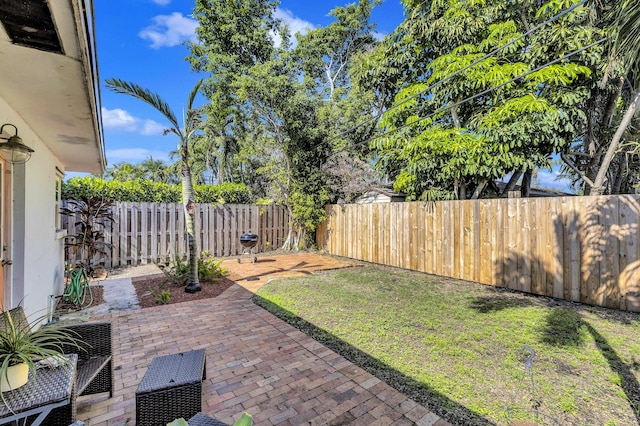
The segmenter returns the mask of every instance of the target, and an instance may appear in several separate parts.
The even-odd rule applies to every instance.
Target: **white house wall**
[[[6,257],[12,260],[14,264],[5,267],[5,304],[7,309],[22,304],[27,314],[33,316],[49,314],[50,295],[60,295],[63,289],[63,240],[56,231],[55,213],[56,215],[55,197],[56,167],[61,168],[60,163],[48,148],[32,131],[24,120],[15,113],[4,101],[0,98],[0,124],[10,123],[16,126],[24,143],[35,151],[29,161],[23,165],[15,165],[13,172],[12,232],[10,250]]]

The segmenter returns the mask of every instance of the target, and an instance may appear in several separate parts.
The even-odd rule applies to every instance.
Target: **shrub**
[[[171,297],[171,293],[170,289],[166,289],[157,294],[154,290],[150,290],[150,292],[152,296],[155,300],[157,304],[168,304],[170,301]]]
[[[108,221],[113,222],[112,210],[111,209],[113,203],[98,196],[89,197],[81,196],[79,198],[69,201],[66,207],[60,208],[60,213],[65,216],[75,217],[75,229],[66,238],[65,247],[76,254],[88,274],[92,273],[96,257],[101,256],[109,256],[111,244],[106,241],[104,231]]]
[[[117,181],[108,181],[91,176],[85,177],[74,177],[62,183],[62,199],[75,200],[84,198],[99,197],[109,201],[151,202],[168,203],[181,203],[181,185],[170,185],[160,182],[156,182],[149,180]],[[252,199],[250,191],[244,184],[226,183],[217,185],[194,185],[195,203],[217,204],[221,203],[242,204],[250,203]]]
[[[212,282],[227,275],[227,271],[221,267],[222,260],[217,260],[207,251],[203,251],[198,260],[198,280]],[[159,265],[165,275],[171,283],[181,286],[185,286],[189,277],[190,270],[188,261],[176,256],[173,261],[167,265]]]

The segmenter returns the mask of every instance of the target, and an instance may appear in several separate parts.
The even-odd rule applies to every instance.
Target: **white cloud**
[[[134,164],[140,161],[146,160],[150,156],[157,160],[161,160],[167,162],[170,160],[167,152],[158,151],[154,151],[144,148],[123,148],[119,149],[106,150],[106,156],[110,164],[126,161]]]
[[[155,49],[162,47],[170,47],[178,45],[187,40],[195,41],[195,31],[198,26],[198,21],[184,16],[180,12],[175,12],[170,15],[159,15],[152,18],[153,25],[145,28],[139,33],[139,37],[151,41],[151,47]]]
[[[288,26],[294,48],[297,43],[295,36],[297,34],[305,34],[311,30],[316,29],[315,25],[308,21],[306,21],[295,16],[291,11],[285,9],[277,8],[274,13],[274,17],[281,20],[288,25]],[[276,47],[280,47],[282,40],[280,34],[272,31],[271,36]]]
[[[128,112],[122,109],[117,108],[112,110],[102,107],[102,120],[105,129],[129,132],[136,132],[146,136],[151,136],[162,135],[165,128],[162,124],[149,119],[144,120],[133,116]]]
[[[286,9],[277,8],[274,14],[274,17],[283,21],[288,25],[291,34],[294,35],[298,33],[304,34],[311,30],[315,29],[315,25],[310,22],[304,20],[294,16],[292,12]]]
[[[103,107],[102,108],[102,119],[105,129],[110,129],[126,131],[136,131],[138,119],[129,114],[126,110],[118,109],[109,110]]]
[[[152,2],[156,4],[161,6],[165,6],[171,3],[171,0],[152,0]]]
[[[142,124],[139,132],[143,135],[148,136],[163,135],[164,131],[166,127],[157,122],[153,120],[145,120]]]

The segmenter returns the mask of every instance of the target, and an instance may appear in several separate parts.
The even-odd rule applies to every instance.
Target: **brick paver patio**
[[[252,263],[248,256],[240,258],[240,264],[237,257],[224,260],[221,265],[230,273],[229,278],[250,291],[255,292],[271,278],[292,277],[311,274],[317,271],[328,270],[355,266],[356,262],[345,259],[311,253],[298,253],[277,255],[257,254],[257,262]]]
[[[244,410],[252,414],[256,425],[436,425],[440,426],[449,424],[436,415],[337,354],[251,302],[251,291],[235,284],[218,298],[170,305],[104,316],[113,323],[115,360],[114,365],[115,389],[113,397],[108,399],[106,395],[80,398],[78,418],[89,426],[108,425],[135,425],[135,392],[153,357],[194,349],[206,349],[206,378],[202,387],[202,411],[217,419],[232,424]],[[242,269],[234,272],[239,284],[243,282]],[[258,273],[259,262],[247,270]],[[264,282],[265,274],[259,280],[250,280],[246,283]]]

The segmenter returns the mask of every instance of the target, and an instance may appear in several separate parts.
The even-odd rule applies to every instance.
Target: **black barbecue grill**
[[[249,255],[253,263],[257,262],[257,258],[254,252],[254,248],[257,244],[258,240],[258,235],[250,232],[243,233],[240,237],[240,242],[243,248],[243,250],[238,260],[239,264],[243,255]]]

